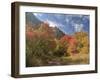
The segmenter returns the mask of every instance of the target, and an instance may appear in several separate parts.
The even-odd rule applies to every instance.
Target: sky
[[[36,19],[37,17],[40,21],[47,22],[48,22],[51,27],[56,27],[60,29],[60,30],[66,34],[72,34],[76,32],[84,31],[89,33],[89,21],[90,23],[89,19],[90,21],[90,16],[89,15],[75,14],[61,14],[55,13],[57,14],[53,13],[34,13],[32,14],[36,16]]]

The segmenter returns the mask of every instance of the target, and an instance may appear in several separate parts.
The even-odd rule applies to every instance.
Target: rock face
[[[34,16],[32,12],[26,12],[26,24],[27,24],[31,23],[32,25],[39,24],[42,22]]]

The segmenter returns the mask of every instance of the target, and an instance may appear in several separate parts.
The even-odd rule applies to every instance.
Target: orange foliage
[[[67,42],[70,46],[78,44],[77,43],[76,37],[75,39],[73,36],[64,35],[66,36],[64,36],[60,39],[61,43]]]
[[[73,55],[77,53],[76,47],[77,43],[77,41],[75,37],[73,36],[66,35],[64,36],[60,39],[61,44],[65,46],[66,50],[66,54],[64,55]]]

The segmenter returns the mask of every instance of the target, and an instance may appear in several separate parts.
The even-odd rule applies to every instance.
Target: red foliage
[[[78,43],[77,42],[76,38],[75,38],[72,36],[66,35],[64,36],[60,39],[61,43],[66,42],[70,45],[74,45]]]
[[[38,33],[33,31],[28,31],[27,30],[26,35],[27,38],[32,40],[38,37]]]

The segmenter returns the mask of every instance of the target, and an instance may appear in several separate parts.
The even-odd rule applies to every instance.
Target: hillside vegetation
[[[89,62],[89,38],[88,33],[81,31],[83,32],[77,32],[72,35],[67,35],[62,32],[58,29],[54,27],[50,27],[48,23],[42,22],[42,23],[37,25],[27,24],[26,27],[26,67],[40,66],[44,66],[61,65],[69,65],[84,64],[88,64]]]

